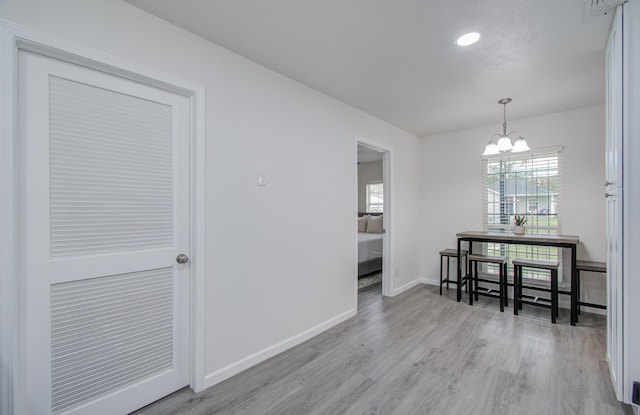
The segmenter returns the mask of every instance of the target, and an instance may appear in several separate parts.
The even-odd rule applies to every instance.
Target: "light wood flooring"
[[[583,313],[579,326],[569,326],[568,311],[562,309],[558,324],[550,324],[549,310],[525,306],[520,316],[514,316],[511,305],[500,314],[496,300],[483,298],[473,306],[456,302],[454,289],[439,297],[437,287],[421,285],[392,298],[381,298],[379,284],[360,290],[358,314],[347,321],[222,383],[197,394],[186,388],[140,410],[136,414],[272,414],[276,415],[297,414],[471,414],[478,415],[517,414],[591,414],[595,415],[632,414],[632,409],[615,401],[605,358],[605,317]]]

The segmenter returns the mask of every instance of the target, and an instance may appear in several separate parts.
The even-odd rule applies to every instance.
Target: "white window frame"
[[[491,156],[483,156],[482,165],[482,210],[484,231],[512,233],[514,229],[513,218],[515,214],[528,216],[529,222],[525,227],[526,233],[541,234],[561,234],[561,221],[562,171],[563,159],[562,154],[563,146],[537,149],[521,153],[508,153]],[[531,167],[520,170],[509,168],[519,161],[526,162],[531,160],[542,161],[547,158],[557,158],[557,165],[551,164],[546,170],[553,172],[557,166],[557,190],[555,194],[547,193],[547,203],[540,203],[541,199],[533,197],[526,193],[520,196],[517,181],[509,183],[507,178],[502,191],[508,194],[503,200],[513,200],[507,204],[500,201],[500,191],[491,187],[489,178],[488,167],[499,162],[504,163],[505,168],[504,175],[508,176],[512,174],[525,173],[525,177],[530,179],[530,175],[544,174],[545,168],[538,166]],[[508,275],[513,276],[511,261],[515,257],[558,261],[562,264],[562,249],[550,247],[508,244],[488,244],[483,244],[482,250],[485,254],[494,255],[504,255],[508,257]],[[538,281],[543,283],[549,280],[548,272],[541,272],[529,271],[525,269],[523,276],[531,283]],[[497,275],[498,269],[488,264],[483,267],[484,272]],[[537,208],[535,213],[528,210],[532,200],[536,202]],[[558,275],[559,282],[563,282],[561,266]],[[546,220],[547,224],[531,223],[532,220],[542,221]],[[533,185],[533,193],[538,194],[538,185]],[[495,223],[498,218],[500,223]]]
[[[374,182],[370,182],[365,184],[366,192],[366,212],[379,213],[383,213],[384,209],[384,187],[382,181],[378,181]],[[382,202],[376,203],[372,203],[370,195],[371,193],[371,187],[375,186],[380,188],[376,193],[382,193]]]

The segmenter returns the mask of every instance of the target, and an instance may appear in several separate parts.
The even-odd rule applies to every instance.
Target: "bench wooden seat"
[[[557,270],[560,264],[556,261],[549,261],[535,260],[523,259],[515,258],[512,263],[515,267],[517,265],[526,267],[553,270],[553,269]]]
[[[593,272],[606,273],[607,271],[605,262],[579,260],[578,260],[577,259],[576,264],[577,270]]]

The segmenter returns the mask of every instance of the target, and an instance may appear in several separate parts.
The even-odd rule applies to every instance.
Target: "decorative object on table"
[[[523,235],[525,232],[524,226],[527,222],[527,218],[525,216],[515,215],[514,218],[514,234],[519,235]]]
[[[510,98],[504,98],[498,101],[498,103],[504,106],[503,129],[502,134],[494,134],[485,149],[483,156],[496,155],[505,152],[512,152],[514,153],[527,151],[531,149],[518,131],[512,131],[507,134],[506,109],[506,105],[513,100]],[[513,136],[516,140],[512,145],[511,137]]]

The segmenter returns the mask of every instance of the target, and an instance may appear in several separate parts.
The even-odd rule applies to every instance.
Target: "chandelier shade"
[[[513,148],[513,144],[512,146],[511,140],[507,135],[503,135],[498,141],[497,143],[497,147],[500,152],[511,151]]]
[[[483,156],[494,155],[500,154],[500,151],[499,151],[496,143],[492,140],[487,144],[487,145],[483,154]]]
[[[527,151],[531,150],[524,138],[520,136],[518,138],[513,145],[513,149],[511,151],[514,153]]]

